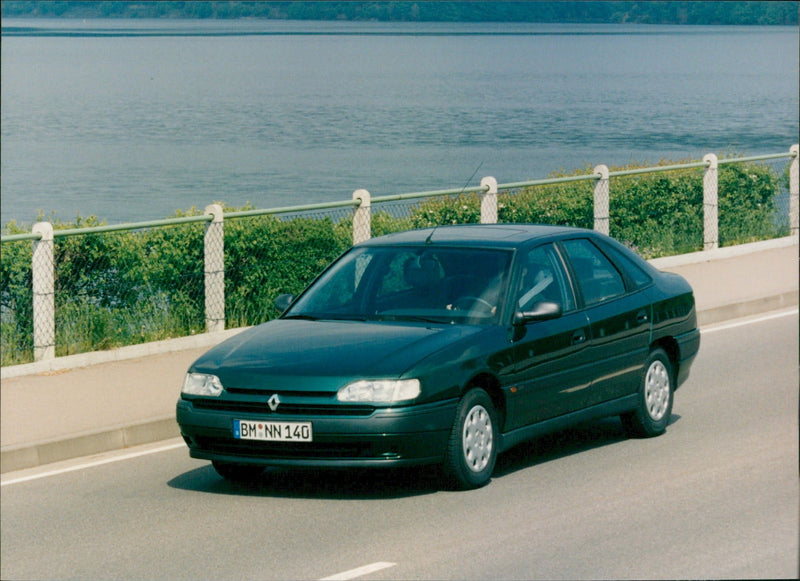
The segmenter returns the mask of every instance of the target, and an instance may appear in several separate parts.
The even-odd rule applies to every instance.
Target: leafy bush
[[[256,324],[270,319],[278,314],[273,307],[273,301],[279,294],[287,293],[297,294],[335,258],[352,244],[352,225],[333,223],[330,218],[322,219],[296,218],[290,221],[283,221],[271,216],[230,220],[225,224],[225,285],[227,326],[232,327]]]
[[[33,360],[33,337],[32,248],[29,242],[4,243],[0,249],[0,355],[2,365],[14,364],[27,362]],[[10,222],[4,229],[4,234],[19,234],[30,231],[19,226],[14,222]]]
[[[696,168],[616,177],[611,178],[609,234],[635,249],[646,258],[679,254],[703,249],[703,195],[702,172]],[[726,164],[719,167],[718,181],[719,199],[719,245],[729,245],[776,237],[789,232],[775,221],[775,196],[779,189],[780,178],[771,167],[757,164]],[[517,191],[498,194],[498,220],[507,223],[538,223],[593,228],[593,197],[594,181],[588,180],[527,187]],[[480,197],[476,193],[457,197],[430,199],[413,208],[411,220],[414,227],[462,223],[477,223],[480,219]],[[589,168],[569,174],[551,174],[552,178],[591,174]],[[609,168],[613,171],[636,169],[646,166],[633,165],[622,168]],[[664,161],[660,165],[672,165],[676,163]]]
[[[517,192],[498,195],[498,218],[500,222],[552,224],[589,228],[593,226],[593,181],[580,181],[529,187]],[[550,176],[552,178],[568,177],[567,174],[557,173]],[[575,172],[571,175],[592,173],[587,170],[583,172]]]
[[[195,223],[140,230],[55,238],[56,354],[61,355],[108,348],[203,332],[205,327],[203,224]],[[290,219],[264,216],[226,219],[224,228],[226,327],[258,324],[277,316],[273,301],[280,293],[299,293],[324,267],[352,244],[352,216],[337,220],[304,216]],[[610,233],[648,258],[699,250],[703,248],[703,206],[702,171],[692,169],[611,178]],[[787,177],[777,175],[770,166],[738,163],[719,166],[719,235],[722,246],[788,234],[785,222],[775,220],[775,197]],[[0,264],[0,320],[2,340],[2,366],[33,360],[32,329],[31,242],[4,242]],[[558,224],[593,228],[593,180],[521,188],[498,196],[499,222]],[[476,193],[427,199],[411,207],[402,217],[373,206],[372,236],[427,226],[480,222],[480,197]],[[52,220],[55,229],[92,227],[102,224],[96,217],[79,218],[71,225]],[[30,232],[30,228],[11,222],[2,229],[4,234]],[[592,173],[588,168],[571,174],[553,174],[551,178]],[[174,217],[198,215],[201,211],[192,208]]]
[[[413,228],[423,228],[438,225],[480,223],[480,197],[476,194],[462,194],[457,196],[449,196],[427,200],[412,209],[410,220]]]

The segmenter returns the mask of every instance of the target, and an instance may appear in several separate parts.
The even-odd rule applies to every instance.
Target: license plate
[[[234,426],[233,430],[235,439],[257,440],[264,441],[288,441],[311,442],[313,437],[312,422],[286,422],[266,421],[234,420]]]

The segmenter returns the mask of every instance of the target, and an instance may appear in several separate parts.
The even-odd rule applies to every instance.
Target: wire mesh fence
[[[52,330],[56,356],[61,356],[188,335],[204,331],[203,242],[203,225],[192,224],[132,231],[108,232],[66,237],[56,236],[53,241],[52,264],[42,264],[35,259],[31,261],[32,247],[30,241],[3,244],[2,311],[2,365],[31,361],[33,353],[33,336]],[[50,324],[32,308],[32,273],[34,269],[45,274],[52,273],[54,324]]]
[[[65,355],[188,335],[204,331],[205,323],[203,272],[203,225],[192,224],[134,231],[93,234],[55,239],[56,355]]]
[[[33,338],[34,332],[32,274],[33,270],[32,255],[32,245],[28,240],[3,244],[0,259],[0,354],[3,366],[33,361]]]
[[[234,211],[223,215],[221,209],[152,226],[61,230],[51,233],[49,252],[40,233],[3,235],[0,269],[0,316],[3,366],[60,356],[261,323],[279,315],[273,300],[282,293],[299,294],[331,261],[358,241],[393,232],[437,225],[486,222],[487,188],[482,186],[456,190],[398,195],[370,200],[368,191],[356,190],[353,201],[286,209]],[[701,250],[707,242],[707,163],[694,162],[678,167],[612,169],[608,197],[610,234],[648,258]],[[796,173],[797,159],[783,153],[781,158],[751,161],[721,160],[716,178],[718,211],[714,236],[722,246],[790,235],[790,200],[797,200],[796,185],[790,185],[790,166]],[[503,223],[546,223],[592,228],[597,224],[597,186],[603,176],[585,172],[526,183],[499,185],[491,220]]]
[[[774,175],[778,177],[777,189],[774,196],[767,203],[772,212],[772,221],[778,230],[779,235],[788,235],[790,226],[790,178],[791,160],[779,159],[760,162],[760,164],[768,168]]]
[[[233,327],[257,324],[273,318],[279,314],[273,305],[275,298],[283,293],[298,294],[330,262],[352,245],[352,209],[336,209],[326,211],[245,217],[225,220],[225,298],[226,326]]]

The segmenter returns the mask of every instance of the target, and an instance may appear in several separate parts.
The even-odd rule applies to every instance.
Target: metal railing
[[[232,220],[270,216],[277,217],[309,212],[352,211],[352,243],[356,244],[372,237],[373,205],[439,197],[478,194],[480,198],[480,223],[498,223],[498,192],[583,181],[594,182],[593,199],[594,230],[609,234],[610,216],[611,179],[619,177],[680,170],[703,169],[703,249],[711,249],[719,247],[718,184],[719,165],[782,159],[789,158],[789,231],[792,236],[798,236],[799,225],[798,145],[794,144],[788,152],[757,156],[720,159],[712,152],[698,162],[611,171],[606,165],[597,165],[592,173],[499,184],[494,177],[483,177],[479,186],[371,197],[367,190],[356,189],[351,200],[268,209],[241,210],[225,213],[219,204],[207,205],[202,215],[135,223],[55,230],[49,222],[37,222],[30,233],[19,233],[0,237],[1,244],[32,240],[31,266],[33,359],[37,361],[55,358],[56,336],[55,293],[56,289],[54,239],[113,233],[139,231],[204,223],[202,260],[203,302],[205,329],[209,333],[224,330],[226,325],[225,236],[225,223]],[[125,265],[114,265],[111,270],[125,269]],[[153,303],[152,299],[145,297],[142,301]]]

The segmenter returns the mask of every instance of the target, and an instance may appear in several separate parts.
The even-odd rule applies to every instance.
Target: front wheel
[[[490,479],[497,459],[498,437],[498,427],[497,414],[491,399],[484,389],[476,388],[466,393],[459,404],[452,429],[443,467],[448,481],[454,488],[461,489],[477,488],[486,484]]]
[[[660,435],[665,431],[670,419],[673,402],[674,385],[672,365],[666,353],[660,348],[652,351],[647,360],[638,393],[637,407],[634,411],[621,415],[622,422],[629,435],[637,437],[650,437]]]

